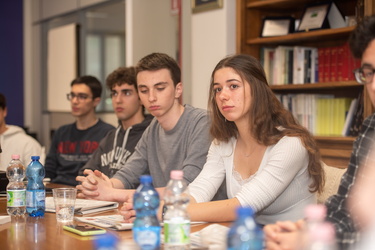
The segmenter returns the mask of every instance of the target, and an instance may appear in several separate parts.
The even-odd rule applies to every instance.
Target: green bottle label
[[[7,193],[7,207],[22,207],[26,206],[26,190],[8,190]]]
[[[164,221],[164,243],[167,244],[172,244],[177,245],[182,244],[180,245],[190,244],[190,221],[187,220],[181,221],[176,222],[171,220],[168,220]]]

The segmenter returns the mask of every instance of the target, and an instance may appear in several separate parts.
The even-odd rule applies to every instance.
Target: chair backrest
[[[341,180],[342,175],[346,172],[347,168],[339,168],[331,166],[329,166],[324,163],[323,162],[323,167],[325,171],[325,184],[324,189],[322,193],[318,195],[317,199],[319,204],[325,203],[326,200],[331,196],[337,193],[338,188]]]

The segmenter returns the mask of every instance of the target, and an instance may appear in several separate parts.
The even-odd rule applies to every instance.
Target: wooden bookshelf
[[[347,38],[352,31],[353,31],[354,27],[343,27],[345,28],[330,29],[318,30],[314,31],[306,32],[295,33],[287,35],[275,37],[263,37],[251,38],[247,40],[247,45],[255,45],[259,44],[263,46],[266,45],[274,45],[282,43],[285,44],[296,44],[296,42],[302,42],[321,39],[325,40],[330,39],[336,39],[339,37]]]
[[[274,37],[260,37],[264,17],[291,16],[297,19],[301,19],[306,5],[323,1],[315,0],[237,0],[237,53],[249,54],[259,59],[261,58],[260,52],[262,47],[276,47],[280,45],[289,46],[302,46],[321,47],[340,46],[347,42],[350,35],[355,26],[332,29],[325,29],[293,33],[286,35]],[[354,81],[346,81],[342,82],[325,82],[302,84],[272,85],[271,87],[275,93],[279,93],[283,94],[294,93],[332,94],[336,97],[345,97],[356,98],[362,91],[364,94],[364,117],[370,115],[374,110],[363,86]],[[354,137],[322,136],[315,136],[323,158],[326,164],[338,167],[347,167],[352,149]],[[370,0],[336,0],[335,3],[344,16],[356,16],[357,13],[363,13],[359,15],[370,15],[375,13],[375,3]]]

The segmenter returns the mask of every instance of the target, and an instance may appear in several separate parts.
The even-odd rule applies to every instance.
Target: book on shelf
[[[325,55],[324,57],[325,52],[325,48],[318,48],[318,82],[324,82],[324,78],[325,60]]]
[[[298,122],[307,129],[314,135],[331,136],[341,136],[346,120],[346,116],[350,108],[352,102],[352,98],[336,98],[332,95],[314,94],[285,94],[287,95],[278,94],[278,98],[285,108],[289,110]]]
[[[275,49],[274,48],[270,48],[264,47],[261,50],[261,63],[263,66],[265,72],[266,78],[269,84],[272,85],[273,80],[273,76],[272,72],[273,68],[274,58]]]
[[[346,115],[345,122],[344,126],[342,130],[342,135],[345,136],[349,136],[350,134],[350,126],[352,123],[354,115],[355,115],[355,111],[357,110],[358,100],[356,97],[355,99],[353,99],[350,105],[350,107]]]
[[[103,201],[95,200],[81,199],[77,198],[75,202],[75,209],[74,207],[75,214],[79,214],[81,215],[100,212],[105,211],[111,210],[117,208],[119,204],[117,202]],[[55,207],[53,197],[46,197],[46,212],[55,212]]]
[[[354,136],[354,137],[358,136],[359,132],[360,132],[363,121],[363,113],[364,109],[363,100],[363,92],[361,91],[357,99],[358,99],[358,101],[356,109],[353,117],[352,120],[349,131],[349,136]]]
[[[315,83],[319,82],[323,83],[343,81],[354,81],[353,69],[360,67],[360,60],[353,58],[348,43],[344,44],[339,46],[323,47],[318,48],[302,46],[278,46],[275,48],[271,48],[265,47],[261,48],[261,62],[265,71],[267,79],[270,85],[301,84]]]
[[[304,51],[304,66],[303,79],[303,83],[311,83],[311,49],[307,49],[305,50]]]
[[[290,74],[291,74],[290,70],[294,70],[293,69],[289,69],[290,64],[290,60],[292,60],[292,55],[291,51],[293,51],[293,47],[289,46],[277,46],[275,50],[274,57],[273,72],[273,80],[272,85],[280,85],[289,84],[288,79]]]
[[[331,47],[327,47],[325,48],[324,49],[324,55],[323,53],[324,60],[323,58],[324,64],[323,68],[324,66],[323,82],[330,82],[331,70],[331,55],[332,55],[331,51]]]
[[[311,63],[311,74],[310,79],[311,79],[310,83],[317,83],[318,81],[318,48],[313,48],[311,51],[311,59],[310,57]]]
[[[337,80],[337,74],[338,66],[337,68],[338,62],[338,47],[336,46],[330,48],[330,77],[329,81],[332,82],[338,81]]]
[[[293,84],[302,84],[304,83],[305,63],[305,50],[307,49],[306,47],[298,46],[294,46],[293,55]]]

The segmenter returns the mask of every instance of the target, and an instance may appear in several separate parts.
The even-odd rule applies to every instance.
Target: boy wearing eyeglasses
[[[133,152],[136,145],[143,133],[150,123],[153,117],[150,115],[144,115],[144,108],[138,94],[134,67],[120,67],[107,76],[106,84],[111,93],[113,109],[118,119],[119,124],[116,130],[112,130],[102,139],[98,148],[93,154],[89,161],[79,170],[79,175],[83,175],[84,169],[98,170],[111,178],[127,161]]]
[[[355,244],[360,238],[360,234],[361,226],[359,221],[354,222],[353,220],[356,216],[347,206],[349,197],[351,197],[352,188],[356,185],[356,178],[358,171],[362,168],[363,164],[369,160],[368,155],[374,142],[375,122],[375,113],[365,119],[362,125],[361,131],[353,145],[353,149],[348,168],[342,178],[337,194],[330,197],[326,202],[327,212],[326,220],[334,224],[336,231],[336,238],[339,249],[352,249]],[[363,22],[358,25],[351,35],[349,42],[351,50],[354,56],[361,59],[361,67],[354,71],[357,82],[365,85],[373,106],[375,107],[375,81],[374,77],[375,67],[375,16],[364,17]],[[305,224],[303,220],[296,223],[289,221],[285,221],[270,225],[267,225],[264,229],[266,240],[266,249],[272,250],[291,249],[300,249],[298,244],[300,241]]]
[[[115,128],[113,126],[104,122],[96,116],[95,109],[101,100],[102,86],[98,79],[92,76],[82,76],[75,79],[71,82],[71,92],[67,94],[67,98],[70,102],[71,106],[71,114],[75,117],[75,122],[71,124],[61,126],[54,134],[50,148],[45,161],[46,178],[50,178],[51,182],[73,186],[77,184],[76,177],[78,172],[89,159],[94,151],[98,148],[100,140],[111,130]]]

